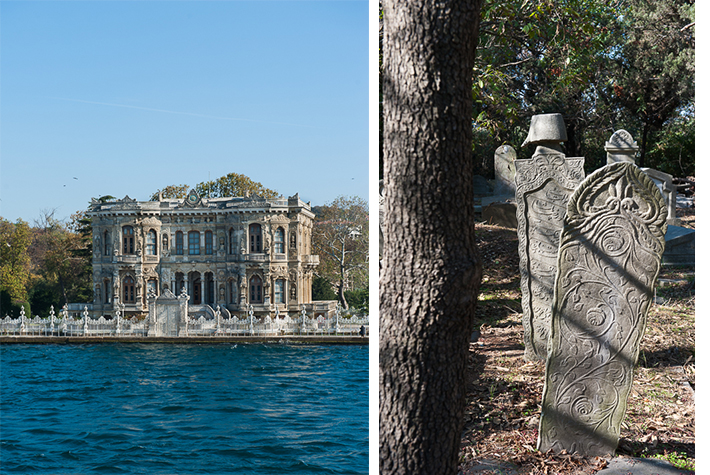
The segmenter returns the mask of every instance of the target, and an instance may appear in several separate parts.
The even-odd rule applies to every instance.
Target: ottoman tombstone
[[[568,198],[584,177],[584,158],[567,158],[561,150],[560,143],[567,139],[563,120],[560,114],[533,115],[529,136],[523,145],[532,144],[538,145],[531,159],[515,159],[516,172],[515,176],[521,283],[525,353],[525,358],[529,361],[546,359],[558,245]]]
[[[621,423],[624,415],[636,360],[663,254],[666,210],[663,198],[652,180],[631,162],[619,162],[597,170],[584,181],[570,198],[560,242],[555,292],[539,433],[538,449],[574,452],[587,456],[601,456],[613,454],[617,447]]]
[[[494,193],[497,195],[506,195],[513,196],[515,193],[515,167],[514,163],[517,156],[515,150],[509,145],[502,145],[496,149],[494,158],[495,176],[495,186]]]

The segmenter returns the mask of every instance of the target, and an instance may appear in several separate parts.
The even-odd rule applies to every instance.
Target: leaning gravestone
[[[547,349],[555,273],[557,268],[557,250],[568,198],[584,177],[584,158],[567,158],[561,150],[560,143],[567,140],[563,119],[560,114],[533,115],[528,137],[523,145],[536,144],[537,148],[531,159],[515,159],[516,175],[515,173],[518,230],[525,351],[525,359],[529,361],[544,360],[547,354]]]
[[[566,451],[587,456],[603,456],[613,454],[616,449],[639,348],[664,248],[666,209],[663,198],[652,180],[632,163],[620,162],[599,169],[584,181],[570,198],[560,243],[551,330],[538,442],[538,450]]]

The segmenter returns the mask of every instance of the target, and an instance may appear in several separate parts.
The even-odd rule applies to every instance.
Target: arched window
[[[276,229],[274,237],[274,245],[276,253],[285,253],[284,238],[284,229],[280,227]]]
[[[284,291],[285,287],[285,283],[284,279],[277,279],[274,283],[274,303],[285,303],[285,295]]]
[[[126,276],[123,281],[123,303],[135,303],[135,290],[134,281],[131,276]]]
[[[179,231],[178,230],[175,234],[175,254],[178,255],[183,255],[183,249],[184,243],[183,236],[183,232]]]
[[[190,231],[188,234],[188,249],[189,255],[200,255],[200,233],[197,231]]]
[[[123,226],[123,255],[131,254],[135,254],[134,241],[134,231],[132,226]]]
[[[231,255],[237,254],[237,236],[235,231],[233,228],[229,230],[229,254],[233,254]]]
[[[104,255],[109,257],[111,250],[110,234],[108,230],[105,230],[103,234],[104,244]]]
[[[262,281],[260,277],[255,275],[250,280],[250,303],[262,303]]]
[[[147,233],[146,240],[146,253],[149,255],[157,255],[157,234],[155,230],[151,230]]]
[[[210,255],[214,254],[213,253],[213,233],[210,231],[206,231],[205,234],[205,254]]]
[[[262,252],[262,241],[261,226],[258,224],[251,224],[249,227],[250,249],[250,253]]]

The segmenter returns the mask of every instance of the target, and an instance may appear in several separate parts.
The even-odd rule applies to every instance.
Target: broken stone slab
[[[683,470],[677,468],[665,460],[648,458],[614,457],[609,463],[607,467],[595,473],[598,475],[690,475],[696,473],[693,471]]]
[[[665,250],[663,255],[662,264],[665,266],[674,266],[695,265],[695,229],[669,225],[665,237]]]
[[[516,185],[517,223],[519,247],[525,352],[525,359],[530,362],[546,359],[555,273],[557,268],[557,251],[568,199],[584,177],[584,158],[567,158],[563,153],[551,151],[550,153],[537,153],[530,159],[519,159],[515,161],[516,169]]]
[[[614,453],[618,444],[621,423],[626,409],[635,364],[664,250],[667,212],[662,195],[651,179],[632,163],[619,162],[600,169],[585,179],[570,198],[560,240],[554,298],[538,444],[538,450],[566,451],[587,456],[606,456]]]

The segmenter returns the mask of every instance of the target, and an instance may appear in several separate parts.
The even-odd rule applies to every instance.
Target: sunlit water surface
[[[7,345],[0,347],[0,473],[145,473],[156,474],[227,473],[250,474],[365,474],[368,470],[368,362],[366,346],[301,346],[248,344],[192,345],[106,344],[98,345]]]

